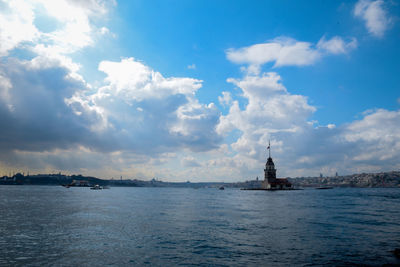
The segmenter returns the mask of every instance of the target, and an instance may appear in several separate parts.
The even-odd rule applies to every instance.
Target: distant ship
[[[92,190],[102,190],[103,188],[103,187],[97,184],[92,187],[89,188]]]

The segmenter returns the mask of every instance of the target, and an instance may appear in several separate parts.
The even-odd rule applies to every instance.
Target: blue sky
[[[238,181],[261,176],[266,156],[266,143],[270,140],[279,176],[327,175],[394,170],[400,168],[400,92],[399,5],[392,1],[220,1],[0,1],[0,118],[4,129],[0,135],[0,169],[5,173],[15,171],[81,173],[105,178],[118,177],[149,179],[153,177],[173,181]]]
[[[165,1],[160,2],[146,1],[137,1],[119,4],[117,9],[120,19],[109,25],[117,33],[119,46],[116,53],[109,59],[117,59],[122,56],[128,57],[133,55],[167,76],[191,76],[204,80],[203,89],[197,93],[202,102],[212,101],[216,102],[221,90],[230,90],[225,81],[225,77],[240,75],[240,69],[226,59],[225,52],[228,48],[237,48],[265,42],[280,36],[287,36],[297,40],[315,43],[323,36],[332,37],[338,35],[345,37],[355,37],[359,42],[357,50],[339,57],[334,56],[320,61],[316,65],[304,68],[290,67],[279,70],[291,92],[308,95],[314,104],[321,108],[314,115],[315,119],[324,123],[337,123],[350,122],[357,114],[371,107],[396,108],[400,78],[396,75],[391,75],[386,72],[400,68],[398,42],[400,32],[398,27],[388,26],[390,33],[383,38],[376,38],[370,35],[360,19],[352,15],[355,2],[311,1],[306,4],[298,2],[250,1],[246,3],[238,1]],[[394,15],[399,14],[399,7],[392,4],[387,7]],[[381,81],[380,77],[385,77],[386,94],[381,94]],[[335,103],[350,106],[345,109],[337,110]],[[193,64],[197,67],[194,71],[186,67]],[[272,63],[263,69],[271,69]],[[358,103],[355,98],[363,100]]]

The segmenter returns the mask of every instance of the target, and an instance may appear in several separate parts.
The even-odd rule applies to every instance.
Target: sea
[[[400,188],[336,188],[328,190],[311,189],[291,191],[246,191],[228,188],[221,190],[214,188],[169,188],[113,187],[108,190],[91,190],[87,188],[66,188],[59,186],[22,186],[2,185],[0,189],[0,266],[223,266],[400,266],[400,259],[396,258],[393,251],[400,246]]]

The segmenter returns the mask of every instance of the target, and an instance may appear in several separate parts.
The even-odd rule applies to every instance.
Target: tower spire
[[[267,148],[269,152],[269,159],[271,156],[270,150],[271,152],[270,145],[270,141],[269,139],[269,143]]]

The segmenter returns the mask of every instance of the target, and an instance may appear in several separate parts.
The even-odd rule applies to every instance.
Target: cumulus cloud
[[[265,145],[271,140],[274,156],[281,166],[280,175],[298,176],[323,173],[328,174],[367,171],[379,171],[399,168],[399,163],[400,154],[398,149],[400,138],[397,133],[399,129],[399,111],[373,110],[364,114],[364,118],[358,121],[338,126],[333,124],[319,125],[317,121],[310,121],[311,116],[317,109],[310,105],[305,96],[291,94],[283,84],[280,75],[275,72],[267,72],[261,73],[261,65],[272,62],[274,67],[290,65],[300,66],[313,64],[324,56],[331,55],[346,54],[357,47],[357,41],[354,37],[345,40],[337,35],[329,39],[323,36],[316,45],[291,39],[275,39],[267,43],[254,45],[238,49],[231,49],[226,52],[228,60],[240,64],[247,64],[243,78],[230,78],[226,80],[235,85],[242,92],[241,96],[244,101],[223,95],[218,98],[221,104],[228,105],[229,113],[221,116],[220,122],[217,127],[217,131],[233,140],[230,146],[235,155],[227,157],[222,156],[216,160],[210,160],[210,166],[219,166],[224,169],[228,165],[233,166],[240,173],[254,173],[254,175],[262,175],[262,168],[256,173],[253,168],[265,161],[266,154]],[[374,5],[382,5],[377,0]],[[363,1],[364,4],[373,2]],[[363,8],[368,9],[368,5]]]
[[[246,64],[250,66],[247,69],[248,73],[259,74],[259,66],[272,62],[274,63],[273,67],[292,66],[302,66],[311,65],[318,61],[324,54],[343,54],[356,47],[357,43],[356,39],[354,38],[347,42],[338,36],[335,36],[329,40],[324,37],[323,36],[316,46],[309,42],[298,41],[294,39],[285,37],[279,37],[267,42],[237,49],[230,48],[226,52],[227,59],[237,64]]]
[[[266,154],[265,145],[271,140],[273,156],[277,164],[279,175],[298,176],[312,172],[338,173],[399,168],[400,111],[376,110],[364,114],[361,120],[339,126],[331,124],[324,126],[309,120],[317,108],[309,104],[306,96],[292,94],[284,85],[281,76],[276,72],[261,72],[261,65],[271,63],[276,67],[292,65],[301,66],[313,64],[326,55],[347,53],[357,47],[357,41],[336,36],[330,38],[322,37],[317,44],[281,37],[262,44],[227,51],[227,58],[234,63],[247,65],[242,78],[228,78],[227,82],[237,87],[240,93],[233,95],[225,90],[217,100],[229,110],[223,116],[214,103],[200,103],[195,94],[202,86],[202,80],[186,77],[166,77],[137,59],[125,58],[118,61],[101,61],[98,68],[106,77],[95,86],[88,84],[80,74],[80,64],[71,60],[71,54],[95,43],[95,35],[109,35],[107,27],[93,25],[94,18],[106,14],[108,1],[23,1],[13,0],[2,4],[0,14],[0,122],[3,126],[0,136],[0,165],[19,166],[40,170],[71,170],[106,178],[122,175],[138,178],[159,177],[174,180],[194,177],[232,181],[261,176]],[[37,24],[41,15],[53,19],[46,29]],[[16,48],[30,52],[29,57],[19,57]]]
[[[377,37],[382,37],[387,29],[390,23],[391,19],[384,7],[384,2],[381,0],[374,1],[368,0],[359,0],[356,4],[354,10],[354,15],[364,20],[366,25],[366,27],[371,34]]]
[[[70,54],[93,43],[93,35],[96,27],[90,22],[91,18],[105,14],[108,1],[67,1],[63,0],[51,1],[38,0],[26,1],[13,0],[3,3],[0,12],[0,56],[4,56],[0,66],[0,101],[4,105],[0,108],[1,120],[7,127],[1,134],[0,149],[8,151],[14,150],[27,151],[42,151],[56,149],[65,149],[82,143],[92,145],[96,142],[96,137],[87,138],[91,133],[93,124],[100,124],[101,118],[94,109],[90,115],[78,116],[65,101],[75,94],[86,90],[90,87],[79,73],[80,65],[70,58]],[[19,50],[10,57],[10,52],[17,48],[28,53],[29,57],[23,56],[19,58]],[[45,28],[40,22],[44,18],[46,22]]]
[[[10,58],[4,63],[0,63],[0,73],[7,79],[0,84],[0,102],[2,102],[0,113],[1,123],[5,126],[1,133],[0,149],[4,151],[14,149],[34,151],[41,151],[56,147],[65,148],[80,142],[87,137],[88,130],[86,126],[88,122],[81,118],[77,118],[70,108],[64,103],[64,99],[70,97],[78,90],[85,90],[87,85],[80,80],[70,75],[70,70],[56,61],[52,61],[47,64],[38,67],[35,60],[29,61],[24,61]]]
[[[115,139],[120,141],[113,144],[115,149],[130,149],[142,153],[151,153],[181,147],[187,147],[193,150],[207,150],[216,146],[220,139],[214,128],[219,119],[219,111],[213,103],[207,105],[199,103],[195,96],[195,92],[201,87],[201,81],[196,79],[175,77],[167,78],[140,62],[128,57],[118,62],[105,61],[100,63],[99,69],[106,73],[107,77],[105,79],[106,85],[100,88],[94,94],[78,93],[66,101],[77,114],[85,114],[94,110],[103,120],[102,126],[94,130],[102,134],[107,133]]]
[[[189,78],[177,78],[173,77],[169,78],[165,78],[158,72],[153,71],[147,66],[142,63],[131,58],[127,58],[118,62],[102,61],[99,66],[99,70],[107,74],[106,81],[109,85],[100,89],[101,92],[114,91],[118,94],[123,94],[133,100],[137,100],[139,101],[148,98],[161,98],[173,94],[179,94],[189,96],[194,96],[195,92],[201,87],[201,80]]]
[[[285,132],[295,132],[301,129],[307,122],[308,117],[315,111],[315,108],[309,105],[306,97],[299,95],[293,95],[288,92],[281,82],[281,78],[277,73],[271,72],[256,76],[254,75],[247,75],[242,79],[228,79],[228,82],[233,83],[241,89],[244,97],[249,101],[244,109],[241,109],[237,100],[233,101],[228,114],[221,117],[217,130],[220,134],[226,134],[235,129],[239,130],[242,134],[240,138],[231,145],[234,149],[242,153],[255,158],[259,157],[272,133]]]
[[[325,170],[332,175],[336,170],[340,173],[351,173],[373,171],[385,171],[399,168],[399,162],[400,154],[398,149],[400,146],[399,126],[400,120],[400,111],[391,111],[382,109],[378,109],[364,115],[362,119],[333,128],[325,127],[312,128],[307,131],[308,138],[304,136],[301,137],[304,143],[300,146],[304,151],[298,151],[301,156],[299,159],[307,157],[307,161],[298,163],[303,164],[303,167]],[[297,164],[289,164],[293,167]]]
[[[108,33],[107,28],[93,26],[91,18],[105,13],[107,3],[102,1],[59,1],[10,1],[3,4],[6,8],[0,11],[0,20],[10,24],[0,24],[0,53],[4,57],[0,64],[0,122],[5,126],[0,133],[0,151],[7,156],[0,161],[15,164],[22,161],[40,168],[55,166],[62,169],[73,168],[84,169],[83,165],[78,163],[84,161],[88,168],[97,168],[90,159],[114,163],[107,166],[133,173],[131,165],[163,163],[165,154],[183,149],[187,151],[206,151],[216,148],[222,139],[216,131],[220,113],[213,103],[201,104],[196,97],[196,91],[203,85],[201,80],[184,77],[166,77],[137,60],[129,57],[118,62],[102,61],[99,65],[99,71],[105,72],[106,78],[96,87],[89,85],[79,73],[81,66],[72,60],[70,55],[86,46],[93,45],[93,34]],[[55,29],[45,30],[35,24],[37,16],[43,16],[55,18]],[[18,58],[18,53],[14,54],[8,53],[16,48],[29,51],[32,58]],[[138,167],[142,170],[142,174],[151,175],[144,166]],[[33,34],[18,34],[25,31]],[[83,160],[74,160],[74,152],[76,157]],[[13,32],[16,26],[20,30]],[[138,157],[144,162],[137,162]]]
[[[247,105],[240,107],[238,100],[232,99],[230,106],[229,113],[221,116],[217,129],[220,134],[237,136],[230,145],[235,156],[221,156],[208,162],[210,168],[235,169],[242,177],[246,175],[262,176],[262,165],[265,161],[267,153],[266,146],[270,139],[274,159],[278,167],[278,176],[288,176],[317,175],[321,172],[327,175],[332,175],[337,171],[342,174],[364,171],[378,171],[395,169],[400,167],[399,161],[400,155],[400,137],[398,133],[400,129],[400,112],[381,109],[365,113],[361,120],[339,126],[331,124],[324,126],[318,125],[318,122],[310,121],[311,114],[317,109],[309,104],[305,96],[291,94],[283,85],[280,76],[276,73],[264,73],[259,75],[246,74],[242,79],[227,79],[233,83],[242,91],[242,95],[247,101]]]
[[[376,142],[380,142],[398,144],[400,140],[400,134],[397,130],[399,129],[398,124],[400,121],[400,111],[390,111],[382,109],[377,110],[370,113],[371,114],[366,114],[364,118],[360,121],[356,121],[347,126],[346,129],[345,139],[350,142],[357,141]]]
[[[12,0],[3,4],[3,8],[0,11],[0,55],[6,55],[12,50],[22,46],[30,49],[37,53],[43,53],[55,55],[72,53],[82,48],[93,44],[93,37],[95,33],[95,27],[91,24],[90,19],[97,16],[103,15],[107,10],[106,6],[111,4],[107,1],[74,1],[58,0],[54,1],[38,0],[26,1]],[[37,25],[36,19],[51,18],[53,22],[48,19],[46,23],[46,28],[55,28],[50,31],[43,29]]]
[[[114,151],[123,150],[151,154],[185,147],[197,151],[202,151],[214,148],[220,139],[214,128],[219,119],[219,112],[213,103],[206,105],[199,103],[194,94],[201,87],[200,80],[185,78],[166,78],[143,64],[132,59],[124,59],[119,62],[102,62],[99,68],[106,71],[105,86],[93,91],[82,81],[70,75],[71,71],[59,62],[39,66],[35,64],[36,58],[30,61],[22,61],[10,58],[6,64],[0,65],[1,94],[3,103],[1,111],[2,123],[9,126],[2,132],[1,146],[2,150],[14,150],[43,151],[80,145],[98,151]],[[124,69],[124,74],[118,71]]]
[[[7,55],[9,51],[13,49],[23,42],[31,42],[38,38],[40,34],[38,30],[33,23],[35,17],[33,10],[33,5],[30,3],[26,3],[23,1],[11,1],[7,3],[2,3],[2,7],[0,10],[0,56]]]

